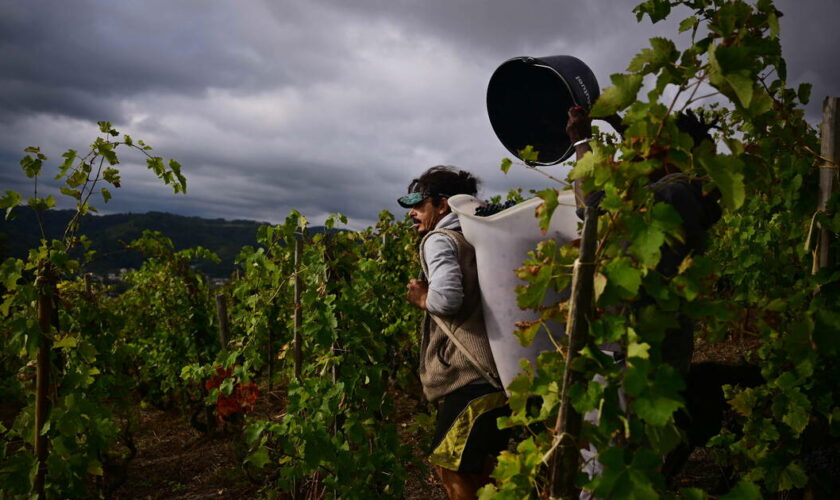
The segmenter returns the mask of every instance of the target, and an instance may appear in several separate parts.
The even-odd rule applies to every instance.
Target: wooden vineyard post
[[[389,237],[388,233],[384,232],[381,234],[381,238],[379,252],[379,256],[380,258],[384,258],[387,246],[389,241]]]
[[[52,344],[50,333],[54,322],[55,314],[55,276],[49,264],[42,264],[36,283],[38,289],[37,304],[37,310],[40,333],[38,341],[36,387],[36,399],[34,441],[35,454],[38,465],[34,483],[34,489],[39,499],[45,499],[45,478],[47,470],[48,446],[47,436],[42,433],[49,411],[49,404],[48,395],[50,374],[50,355]]]
[[[579,491],[574,482],[580,466],[580,452],[579,447],[582,416],[574,410],[570,402],[569,390],[576,383],[585,381],[580,373],[571,369],[574,360],[580,350],[591,341],[589,333],[589,321],[594,304],[594,261],[597,238],[597,227],[598,207],[587,207],[585,211],[583,232],[580,244],[580,254],[574,266],[570,306],[566,328],[568,347],[559,413],[556,421],[554,450],[549,459],[549,496],[553,499],[578,499]]]
[[[295,240],[294,259],[294,334],[294,365],[295,377],[300,381],[302,370],[302,348],[301,329],[302,327],[301,304],[302,282],[300,274],[300,270],[302,258],[303,234]]]
[[[269,398],[273,392],[273,359],[275,355],[273,347],[274,341],[272,331],[274,330],[269,326],[267,333],[267,353],[268,375],[267,374],[268,382],[268,392]]]
[[[840,98],[834,97],[826,97],[823,104],[823,119],[821,127],[821,155],[824,159],[824,163],[820,167],[820,187],[818,203],[818,211],[822,212],[826,210],[826,205],[836,188],[838,176],[838,165],[840,165],[840,113],[838,113],[838,105]],[[818,250],[815,260],[814,271],[818,270],[829,266],[830,260],[829,250],[832,237],[831,232],[825,228],[821,228],[818,243]]]
[[[324,280],[325,286],[329,286],[330,283],[336,275],[335,266],[334,246],[332,242],[332,237],[330,233],[325,233],[323,242],[324,248],[324,253],[326,264],[324,271]],[[330,351],[331,357],[335,360],[337,345],[339,341],[337,328],[336,337],[331,344]],[[332,383],[337,383],[338,377],[337,366],[333,361],[331,368]],[[334,435],[337,431],[334,419]]]
[[[226,305],[226,298],[224,293],[220,293],[216,295],[216,303],[217,317],[219,325],[219,340],[221,349],[226,349],[229,337],[229,332],[228,317]]]

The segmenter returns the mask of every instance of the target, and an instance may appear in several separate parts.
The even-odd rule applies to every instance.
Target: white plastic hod
[[[513,270],[520,268],[529,251],[534,250],[538,242],[553,238],[561,245],[578,238],[578,219],[575,212],[575,201],[573,192],[563,192],[559,199],[560,205],[553,214],[548,232],[542,234],[535,216],[535,210],[543,201],[539,198],[533,198],[488,217],[474,216],[475,209],[483,203],[470,195],[457,195],[449,198],[449,206],[459,217],[464,236],[475,248],[485,323],[492,352],[503,386],[507,387],[514,377],[521,372],[520,359],[527,359],[534,368],[537,356],[541,351],[556,349],[544,330],[540,331],[531,346],[523,347],[514,333],[517,321],[531,321],[537,319],[538,312],[520,309],[517,305],[515,288],[525,283],[517,277]],[[563,324],[552,323],[547,326],[556,340],[565,333]],[[558,300],[556,296],[546,296],[546,303]]]

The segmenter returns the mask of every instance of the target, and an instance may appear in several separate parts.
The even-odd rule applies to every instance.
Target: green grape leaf
[[[743,161],[735,157],[724,155],[716,155],[712,157],[704,157],[700,159],[700,163],[705,169],[716,186],[720,189],[723,205],[730,210],[735,210],[741,207],[745,200],[745,195],[744,176],[742,172],[743,166]]]
[[[645,266],[649,268],[654,268],[657,264],[660,258],[660,248],[665,241],[665,233],[658,227],[649,223],[641,218],[634,218],[629,221],[630,230],[632,235],[631,243],[627,250],[633,255]]]
[[[655,23],[664,19],[671,13],[671,2],[668,0],[646,0],[646,1],[636,6],[632,11],[636,13],[637,21],[640,21],[646,13],[649,16],[652,23]]]
[[[625,108],[634,102],[643,81],[643,76],[634,74],[614,74],[610,77],[613,85],[604,90],[590,111],[590,116],[595,117],[604,117],[609,116]]]
[[[569,173],[569,178],[572,180],[588,178],[593,177],[595,171],[596,159],[595,155],[591,151],[587,151],[582,158],[576,161],[575,165]]]
[[[86,471],[89,474],[99,476],[104,476],[103,466],[99,460],[93,459],[89,459]]]
[[[627,357],[636,357],[642,359],[649,359],[650,344],[642,342],[640,343],[634,342],[630,342],[627,346]]]
[[[691,16],[682,20],[679,25],[679,32],[681,33],[695,28],[699,23],[699,19],[695,16]]]
[[[17,282],[20,280],[23,269],[23,261],[12,258],[7,258],[0,265],[0,281],[6,290],[11,291],[17,289]]]
[[[751,77],[740,72],[729,73],[723,75],[724,77],[735,92],[743,107],[745,108],[749,108],[753,97],[753,81]]]
[[[683,441],[684,435],[675,424],[667,424],[664,426],[660,426],[645,425],[645,432],[654,450],[660,455],[665,455],[678,446]]]
[[[786,466],[779,474],[778,479],[779,490],[782,491],[798,488],[804,488],[808,483],[808,477],[801,465],[794,461]]]
[[[659,37],[650,38],[651,48],[645,48],[632,59],[627,69],[630,72],[639,72],[643,70],[647,73],[655,72],[664,66],[674,62],[679,57],[679,53],[671,40]]]
[[[114,151],[114,144],[108,142],[103,140],[98,140],[95,144],[96,148],[96,152],[104,158],[111,165],[115,165],[119,163],[116,153]]]
[[[246,457],[244,461],[245,463],[249,463],[258,468],[262,468],[271,461],[267,449],[263,447],[261,447]]]
[[[507,174],[509,171],[512,165],[512,160],[509,158],[503,158],[501,162],[500,168],[503,173]]]
[[[726,494],[720,497],[720,500],[761,500],[762,498],[761,491],[759,487],[753,483],[746,480],[742,479],[735,487]]]
[[[104,170],[102,176],[103,180],[119,188],[120,182],[119,170],[109,167]]]
[[[71,348],[75,347],[78,343],[78,337],[71,335],[65,335],[56,341],[53,345],[53,347],[58,348]]]
[[[532,163],[538,161],[539,155],[539,151],[535,150],[532,145],[526,145],[523,149],[519,150],[518,153],[519,158],[526,163]]]
[[[806,408],[801,405],[791,401],[788,406],[788,410],[782,418],[782,421],[792,429],[797,436],[803,432],[809,423],[810,417],[809,413]]]
[[[59,188],[61,193],[67,196],[69,196],[77,200],[81,200],[81,191],[66,187],[67,186],[62,186]]]
[[[47,210],[55,206],[55,200],[53,196],[49,194],[46,198],[36,197],[28,197],[28,205],[36,210]]]
[[[710,497],[702,490],[697,488],[683,488],[679,490],[680,492],[680,498],[687,500],[704,500]]]
[[[624,298],[630,298],[636,295],[641,284],[642,278],[641,271],[633,266],[631,260],[625,257],[621,257],[613,260],[606,265],[603,270],[607,280],[607,287],[611,289],[615,289],[620,296]]]
[[[81,185],[87,181],[88,177],[88,173],[82,168],[78,168],[65,180],[66,184],[71,188],[75,188]]]
[[[802,104],[807,104],[810,99],[812,88],[812,84],[808,83],[801,83],[797,89],[797,97]]]
[[[542,322],[538,321],[531,324],[523,325],[515,330],[514,333],[522,346],[530,346],[537,334],[542,329]]]
[[[547,232],[550,225],[551,218],[554,212],[559,205],[559,200],[558,193],[556,190],[549,188],[536,193],[537,196],[543,200],[543,203],[538,206],[536,210],[536,215],[538,222],[543,234]]]
[[[41,159],[35,158],[29,155],[28,155],[20,160],[20,164],[25,174],[29,178],[33,178],[39,174],[43,163]]]
[[[750,416],[754,407],[758,401],[758,394],[753,388],[747,388],[742,390],[734,397],[729,402],[730,406],[743,416]]]
[[[5,219],[9,219],[11,215],[14,208],[18,206],[21,200],[21,195],[14,191],[10,190],[6,190],[2,198],[0,198],[0,209],[5,208],[6,210],[5,215]]]
[[[147,168],[153,171],[158,177],[162,177],[165,169],[162,157],[153,157],[151,158],[147,158],[146,162]]]
[[[72,166],[73,163],[77,157],[77,151],[70,149],[61,155],[65,159],[59,167],[59,171],[54,180],[60,180]]]
[[[780,28],[778,16],[773,12],[769,12],[767,20],[768,20],[768,24],[770,28],[770,34],[771,38],[778,38],[780,33]]]
[[[664,426],[670,419],[674,412],[683,406],[682,402],[663,395],[642,395],[632,402],[632,410],[641,418],[648,423],[654,426]]]
[[[645,453],[646,450],[638,450],[631,466],[627,466],[624,460],[624,449],[616,447],[604,451],[599,458],[605,467],[599,483],[594,493],[596,497],[605,498],[644,500],[654,500],[660,498],[645,470],[650,458],[659,461],[656,457],[650,457],[649,453]]]
[[[595,272],[593,277],[594,295],[595,301],[597,301],[605,290],[607,283],[607,278],[603,274],[599,272]]]
[[[531,270],[531,275],[528,279],[528,286],[520,286],[516,288],[517,296],[517,303],[520,308],[536,308],[541,305],[551,282],[553,274],[553,269],[551,265],[543,265]]]

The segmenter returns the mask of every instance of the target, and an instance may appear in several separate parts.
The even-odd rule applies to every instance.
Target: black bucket
[[[572,144],[565,132],[569,107],[580,106],[589,111],[599,95],[598,83],[590,68],[579,59],[565,54],[538,58],[528,57],[516,57],[505,62],[492,74],[487,91],[487,107],[492,127],[502,143],[510,152],[519,157],[519,150],[530,144],[538,153],[538,161],[529,163],[535,165],[553,165],[570,157],[573,152]]]

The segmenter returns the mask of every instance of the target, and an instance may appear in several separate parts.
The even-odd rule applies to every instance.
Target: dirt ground
[[[113,478],[117,481],[124,478],[124,483],[112,494],[114,499],[175,499],[186,500],[212,498],[227,499],[255,497],[258,488],[249,481],[240,468],[231,440],[226,437],[208,437],[193,429],[180,414],[152,409],[143,409],[140,414],[139,432],[135,437],[137,455],[129,462],[123,478]]]
[[[133,438],[139,453],[129,462],[122,478],[114,479],[124,481],[113,494],[114,499],[160,500],[237,499],[261,498],[260,485],[250,480],[241,467],[241,459],[237,458],[234,440],[230,435],[208,436],[194,429],[180,414],[152,409],[143,409],[140,416],[139,431]],[[404,495],[405,499],[428,500],[442,500],[446,498],[444,491],[435,482],[431,471],[409,466]],[[412,404],[405,399],[398,410],[398,415],[403,419],[410,419],[412,413],[408,407]],[[258,407],[256,412],[267,418],[267,409]],[[274,394],[271,399],[275,400],[282,395]]]

